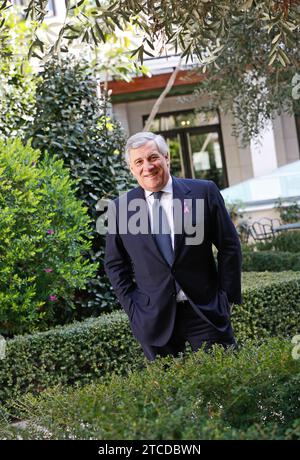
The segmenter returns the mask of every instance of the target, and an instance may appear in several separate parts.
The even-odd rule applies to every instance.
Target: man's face
[[[134,149],[130,149],[130,169],[133,175],[137,180],[139,184],[142,188],[153,192],[160,191],[165,186],[168,181],[170,176],[169,169],[169,158],[160,153],[154,141],[150,141],[141,147]]]

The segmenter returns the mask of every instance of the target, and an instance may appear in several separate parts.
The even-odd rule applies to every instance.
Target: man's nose
[[[144,165],[144,169],[145,169],[149,171],[151,171],[154,167],[154,165],[150,162],[149,162],[146,160],[145,159]]]

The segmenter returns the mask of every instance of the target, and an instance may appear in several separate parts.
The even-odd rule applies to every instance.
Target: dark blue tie
[[[152,207],[153,225],[153,235],[157,245],[161,253],[170,266],[172,265],[174,256],[172,244],[171,239],[171,232],[166,213],[160,203],[160,199],[163,193],[162,190],[158,192],[153,192],[154,202]]]

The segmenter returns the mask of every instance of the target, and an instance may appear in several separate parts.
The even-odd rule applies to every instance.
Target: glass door
[[[192,171],[192,176],[195,178],[213,180],[218,186],[221,189],[227,187],[226,175],[221,150],[221,144],[218,132],[198,133],[191,133],[187,132],[187,141]]]
[[[170,135],[172,134],[166,134],[164,137],[166,140],[169,147],[170,157],[170,170],[171,174],[177,177],[186,177],[183,159],[181,140],[179,134]]]
[[[194,178],[213,180],[220,189],[227,187],[228,183],[221,131],[218,113],[213,111],[205,113],[196,112],[192,110],[187,111],[159,114],[156,117],[152,122],[150,130],[162,135],[166,139],[170,149],[171,165],[171,173],[175,176],[179,177]],[[144,115],[144,123],[149,116]]]

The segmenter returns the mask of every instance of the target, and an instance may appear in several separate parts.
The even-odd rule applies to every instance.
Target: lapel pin
[[[190,210],[187,204],[184,202],[184,214],[191,212],[190,211]]]

